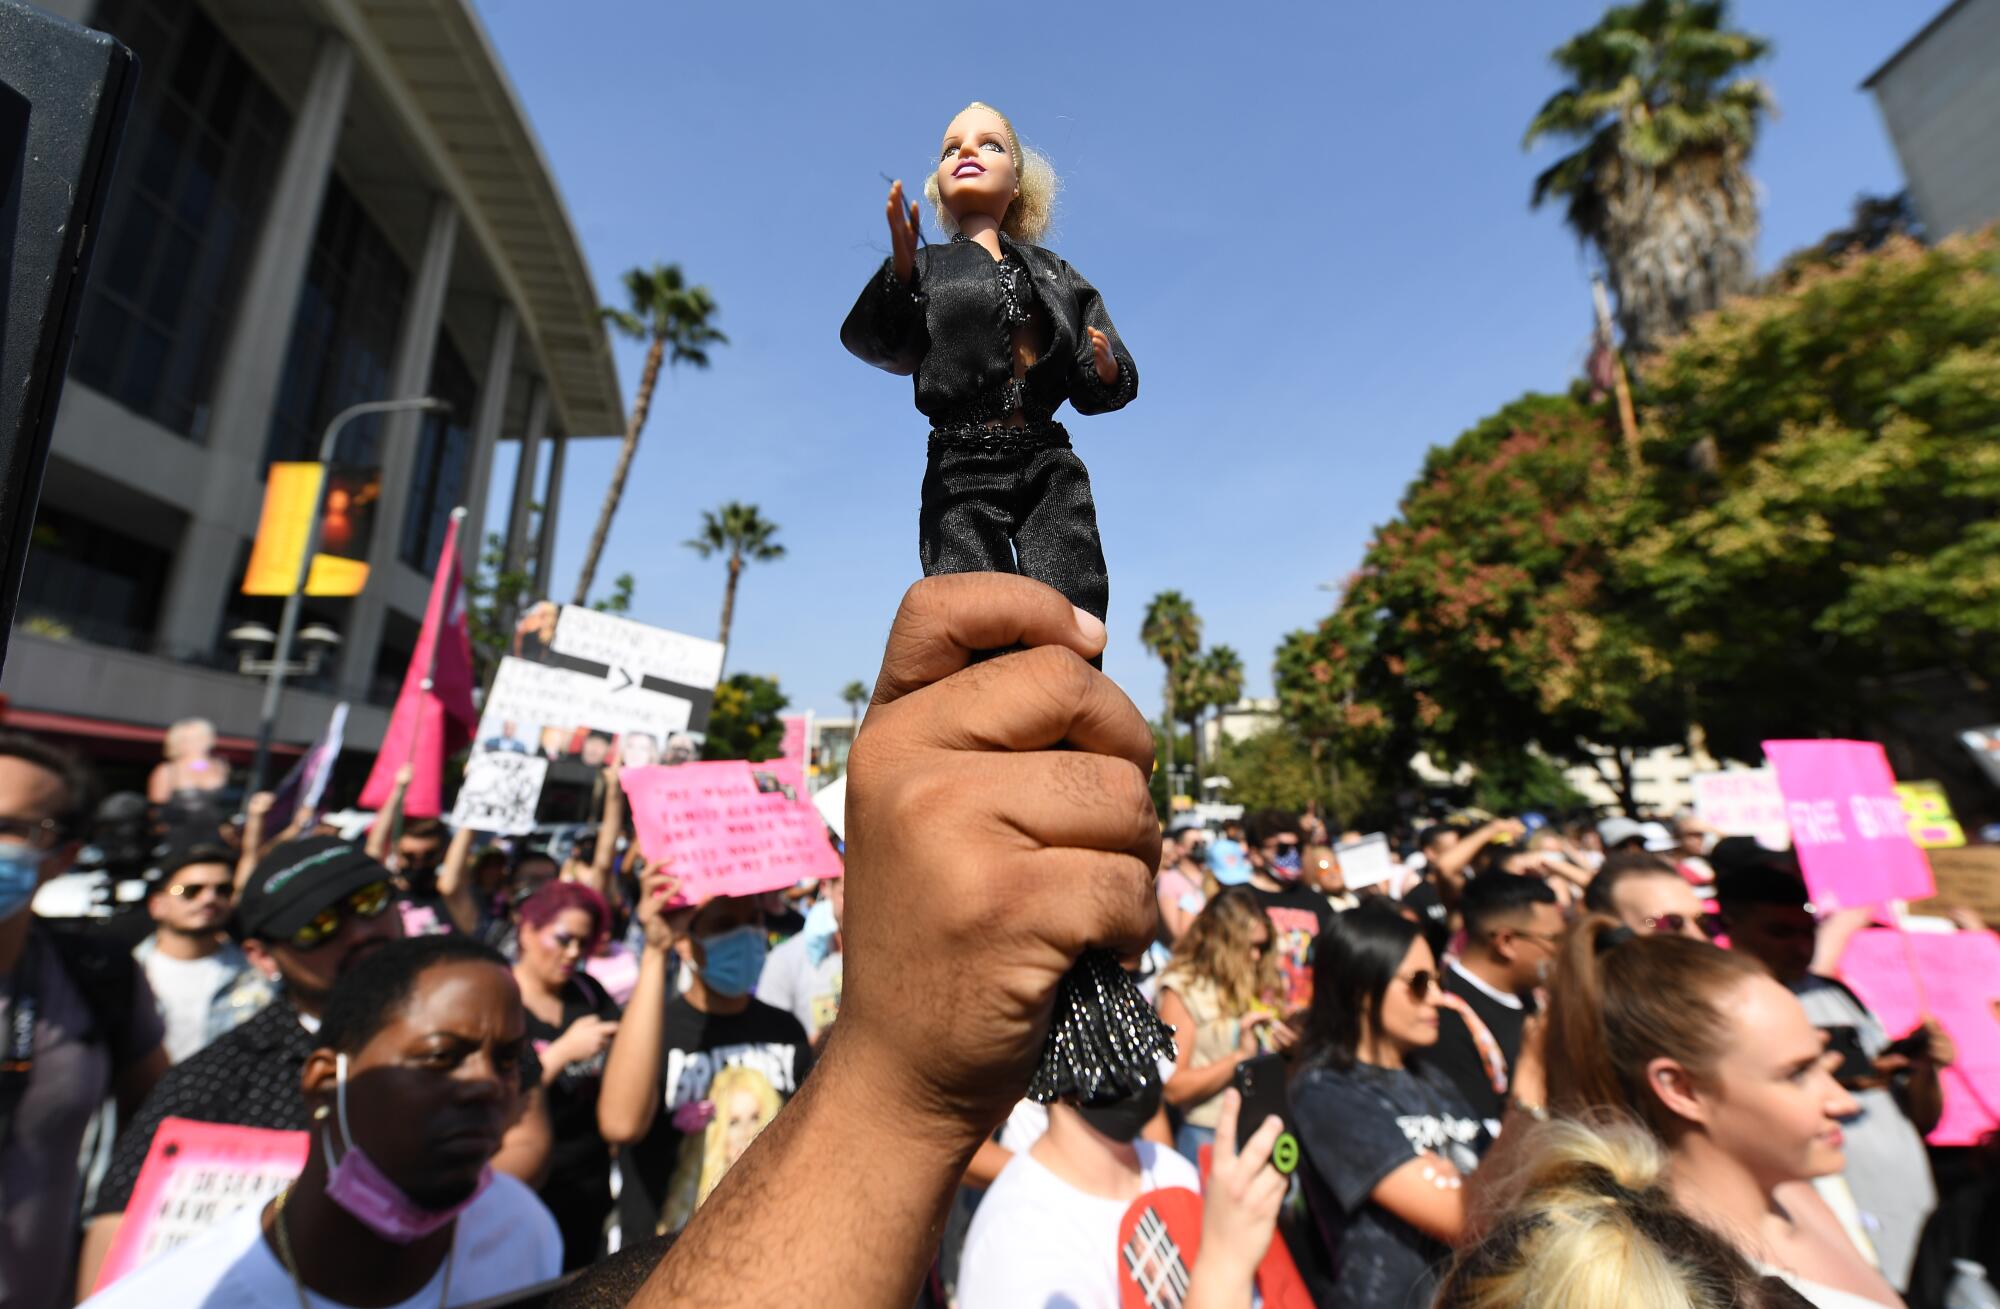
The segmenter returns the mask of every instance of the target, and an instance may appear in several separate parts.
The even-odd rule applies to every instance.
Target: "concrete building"
[[[417,635],[451,508],[465,505],[468,567],[487,531],[503,532],[512,559],[546,581],[566,439],[620,433],[624,417],[595,287],[545,157],[469,0],[42,0],[60,14],[109,32],[139,53],[142,74],[85,299],[3,681],[6,724],[68,737],[100,762],[157,756],[163,726],[184,715],[211,718],[239,759],[257,730],[261,681],[240,674],[224,635],[246,621],[275,627],[280,600],[239,595],[270,462],[312,459],[328,418],[355,401],[438,395],[452,412],[380,416],[346,428],[335,462],[381,471],[370,524],[355,519],[372,573],[359,597],[308,600],[304,618],[339,633],[337,653],[287,695],[276,738],[297,747],[316,736],[337,699],[354,703],[347,740],[364,751],[378,742]],[[498,443],[522,443],[507,523],[482,522]],[[532,526],[531,501],[551,508]]]
[[[1863,86],[1873,93],[1902,165],[1914,208],[1933,238],[1983,227],[2000,219],[2000,0],[1954,0],[1867,79]]]

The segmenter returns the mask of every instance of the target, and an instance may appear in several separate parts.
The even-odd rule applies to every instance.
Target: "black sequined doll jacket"
[[[861,360],[894,374],[914,377],[915,406],[938,427],[1002,417],[1017,406],[1028,420],[1047,420],[1065,400],[1080,414],[1105,413],[1123,407],[1137,395],[1137,372],[1096,290],[1066,262],[1049,250],[1001,235],[1003,260],[996,261],[980,244],[960,236],[946,244],[925,246],[916,251],[913,278],[907,286],[897,280],[889,259],[867,285],[840,329],[841,343]],[[1046,344],[1018,387],[1014,387],[1011,304],[1024,281],[1047,326]],[[1105,333],[1118,367],[1117,380],[1106,386],[1097,375],[1087,327]],[[1025,274],[1013,282],[1015,266]]]

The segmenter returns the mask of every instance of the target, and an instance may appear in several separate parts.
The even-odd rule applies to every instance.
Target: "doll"
[[[1133,400],[1138,375],[1095,289],[1059,257],[1034,243],[1047,227],[1057,181],[1044,158],[1022,149],[1007,117],[976,101],[950,121],[924,191],[951,242],[920,247],[918,206],[893,182],[886,207],[892,253],[865,288],[840,330],[844,346],[867,363],[913,379],[916,407],[932,423],[919,519],[920,558],[925,575],[978,571],[1018,573],[1049,584],[1101,621],[1107,614],[1108,584],[1087,472],[1054,414],[1066,400],[1079,414],[1109,413]],[[1172,1035],[1110,953],[1090,949],[1063,980],[1044,1052],[1028,1094],[1044,1103],[1063,1098],[1099,1105],[1126,1098],[1158,1077],[1158,1060],[1174,1058]]]
[[[1078,607],[1104,619],[1109,590],[1087,472],[1053,413],[1066,401],[1081,415],[1120,409],[1137,394],[1137,371],[1095,289],[1058,256],[1032,243],[1047,227],[1057,181],[1044,158],[1020,148],[1010,122],[990,106],[975,102],[951,121],[924,191],[951,242],[918,247],[918,208],[894,182],[886,208],[893,253],[867,285],[840,331],[843,344],[860,359],[895,374],[914,377],[915,405],[932,423],[919,523],[920,557],[925,575],[973,571],[1016,572],[1053,585]]]

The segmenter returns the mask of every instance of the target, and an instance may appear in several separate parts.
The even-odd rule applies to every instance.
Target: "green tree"
[[[1180,688],[1182,666],[1199,652],[1201,640],[1201,622],[1191,602],[1176,589],[1157,593],[1147,607],[1139,637],[1147,650],[1165,664],[1162,723],[1169,734],[1173,725],[1181,720],[1175,709],[1176,693]],[[1175,760],[1172,735],[1163,736],[1166,748],[1161,767],[1170,775]]]
[[[784,729],[781,715],[790,702],[775,679],[747,673],[732,674],[717,686],[701,757],[708,760],[744,759],[757,763],[775,758],[782,748]]]
[[[654,265],[650,268],[631,268],[620,279],[627,293],[627,308],[604,307],[601,316],[620,335],[647,343],[647,352],[617,460],[580,571],[573,603],[586,604],[611,525],[621,500],[663,363],[708,368],[710,346],[728,343],[725,335],[711,325],[719,308],[706,286],[688,286],[678,264]]]
[[[703,511],[703,524],[699,535],[683,543],[705,558],[721,552],[726,556],[727,575],[720,619],[719,641],[725,648],[726,659],[738,586],[747,563],[772,561],[784,557],[785,547],[774,540],[779,526],[762,518],[757,504],[746,505],[732,501],[722,506],[719,511]]]
[[[841,698],[849,709],[851,722],[857,730],[863,711],[863,707],[870,698],[869,688],[862,681],[854,680],[845,685],[841,692]]]
[[[1805,273],[1788,290],[1733,304],[1698,324],[1641,371],[1647,476],[1624,515],[1616,564],[1687,690],[1686,709],[1723,755],[1753,758],[1762,736],[1832,734],[1881,738],[1894,700],[1887,688],[1915,673],[1948,672],[1994,713],[2000,709],[2000,432],[2000,241],[1992,231],[1925,249],[1904,238]],[[1705,444],[1712,458],[1690,459]]]
[[[1221,737],[1215,766],[1218,773],[1230,778],[1229,803],[1244,805],[1248,809],[1276,808],[1299,812],[1311,810],[1325,816],[1330,826],[1380,826],[1393,821],[1393,790],[1380,789],[1376,776],[1349,760],[1336,774],[1314,756],[1314,743],[1287,722],[1243,737]]]
[[[1192,738],[1196,779],[1195,796],[1201,796],[1201,780],[1211,769],[1207,753],[1205,724],[1210,711],[1234,705],[1241,698],[1243,687],[1243,666],[1240,656],[1230,646],[1215,646],[1185,661],[1181,668],[1181,682],[1175,693],[1175,705],[1180,721],[1187,724]]]
[[[1570,228],[1601,252],[1627,348],[1642,353],[1654,349],[1697,316],[1752,288],[1759,212],[1746,166],[1762,120],[1773,108],[1769,92],[1758,80],[1734,76],[1770,51],[1767,40],[1728,28],[1723,0],[1645,0],[1609,8],[1599,22],[1553,51],[1552,59],[1570,81],[1539,109],[1527,129],[1524,146],[1547,136],[1578,143],[1534,182],[1532,205],[1561,198]]]
[[[534,580],[530,572],[506,569],[505,541],[500,534],[489,534],[472,575],[466,581],[466,615],[474,668],[475,686],[489,686],[500,659],[509,652],[515,616],[535,601]]]

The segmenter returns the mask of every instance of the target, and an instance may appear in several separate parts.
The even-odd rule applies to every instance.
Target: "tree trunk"
[[[1759,224],[1755,192],[1738,152],[1721,149],[1685,156],[1662,170],[1611,163],[1605,168],[1596,238],[1605,259],[1607,277],[1618,302],[1618,316],[1627,349],[1636,354],[1650,353],[1700,315],[1751,289],[1755,279],[1755,246]]]
[[[594,527],[580,572],[573,603],[580,606],[587,603],[591,585],[605,545],[613,518],[619,506],[640,435],[648,415],[651,399],[664,358],[664,339],[656,336],[651,342],[641,376],[619,455]],[[544,512],[554,512],[552,506]]]
[[[1203,727],[1203,714],[1198,710],[1190,722],[1193,760],[1195,773],[1191,793],[1193,799],[1198,803],[1204,799],[1204,778],[1207,770],[1206,755]]]
[[[1176,679],[1177,666],[1173,660],[1167,660],[1167,679],[1163,691],[1163,746],[1164,758],[1163,767],[1166,771],[1168,802],[1171,811],[1171,798],[1174,793],[1173,768],[1175,751],[1173,737],[1175,721],[1174,714],[1174,687]]]
[[[741,554],[732,553],[728,565],[725,593],[721,612],[719,641],[724,647],[724,660],[726,664],[737,587],[744,564]]]

